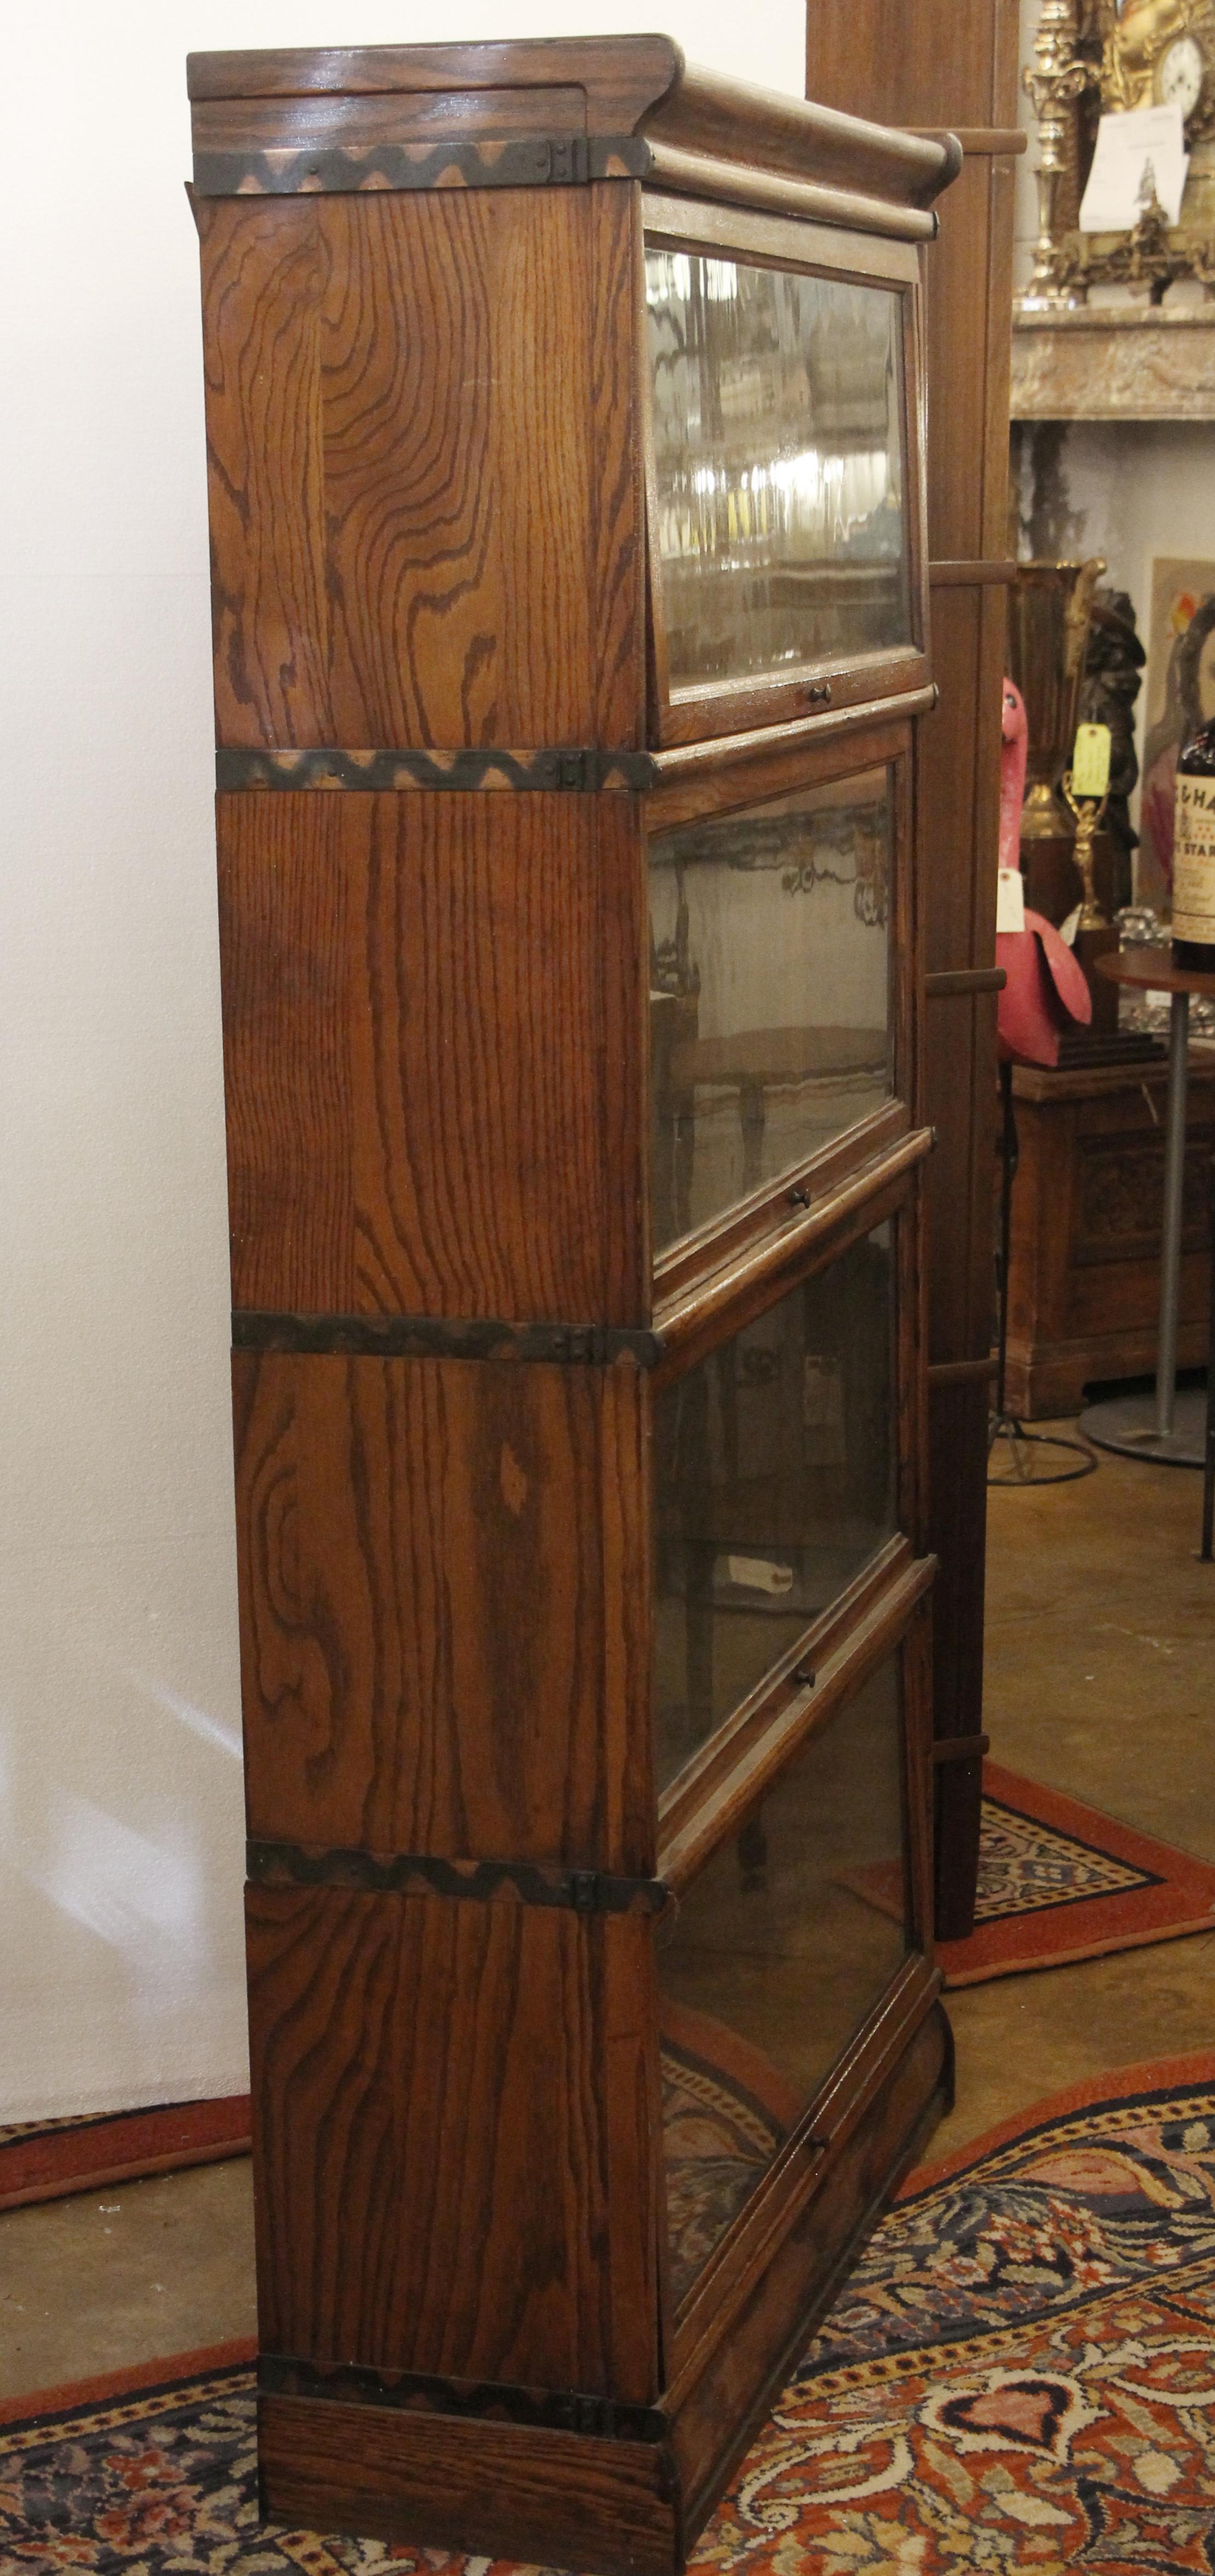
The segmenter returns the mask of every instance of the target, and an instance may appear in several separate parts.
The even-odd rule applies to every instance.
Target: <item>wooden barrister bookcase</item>
[[[608,2571],[675,2571],[875,2215],[950,2094],[950,2047],[930,1945],[929,1584],[922,1477],[920,979],[911,818],[913,728],[929,704],[918,260],[957,150],[691,72],[663,38],[193,57],[210,474],[260,2321],[260,2455],[266,2511],[294,2522]]]

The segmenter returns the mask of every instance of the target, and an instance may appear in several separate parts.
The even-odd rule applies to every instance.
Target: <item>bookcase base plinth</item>
[[[810,2194],[791,2194],[762,2260],[731,2303],[730,2332],[713,2331],[690,2355],[664,2408],[667,2436],[649,2442],[425,2410],[264,2392],[259,2401],[259,2458],[265,2517],[309,2528],[591,2571],[591,2576],[681,2576],[689,2550],[894,2188],[947,2108],[952,2096],[952,2046],[945,2014],[929,1986],[891,2034],[891,2058],[860,2120],[822,2160]]]

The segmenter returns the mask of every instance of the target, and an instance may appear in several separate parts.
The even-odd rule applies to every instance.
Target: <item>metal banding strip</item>
[[[371,1893],[404,1893],[413,1890],[484,1903],[506,1893],[524,1904],[591,1914],[661,1914],[667,1907],[670,1893],[664,1881],[523,1862],[449,1860],[426,1855],[398,1854],[379,1855],[359,1849],[313,1850],[289,1843],[250,1839],[246,1847],[247,1877],[254,1886],[339,1887]]]
[[[233,1349],[295,1354],[389,1357],[446,1357],[543,1362],[604,1367],[626,1360],[642,1367],[656,1366],[663,1353],[662,1337],[648,1330],[614,1327],[383,1315],[302,1314],[260,1310],[234,1310],[232,1317]]]
[[[593,793],[610,788],[638,792],[656,785],[660,772],[649,753],[584,747],[515,750],[454,749],[447,750],[314,747],[303,749],[220,748],[216,752],[216,792],[328,790],[390,792],[414,788],[461,791],[502,790]]]
[[[261,2392],[332,2400],[338,2402],[502,2420],[602,2437],[655,2443],[666,2438],[670,2428],[659,2409],[621,2403],[598,2395],[524,2388],[513,2384],[461,2382],[407,2371],[384,2373],[364,2365],[336,2365],[330,2369],[279,2355],[260,2355],[256,2379]]]
[[[652,167],[651,147],[636,136],[539,135],[526,138],[415,145],[382,142],[360,146],[272,146],[251,152],[203,150],[194,155],[194,188],[201,196],[268,195],[586,184],[598,179],[644,177]]]

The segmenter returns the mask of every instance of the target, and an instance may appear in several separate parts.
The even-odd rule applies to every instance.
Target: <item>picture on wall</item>
[[[1152,572],[1137,890],[1139,899],[1166,910],[1171,899],[1174,789],[1178,753],[1183,742],[1215,715],[1215,561],[1157,557]]]

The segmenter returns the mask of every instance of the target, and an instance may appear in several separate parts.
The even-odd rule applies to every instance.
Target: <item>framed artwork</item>
[[[1174,787],[1179,746],[1202,724],[1215,717],[1215,561],[1159,558],[1153,560],[1148,648],[1137,892],[1140,900],[1161,906],[1171,897]]]

